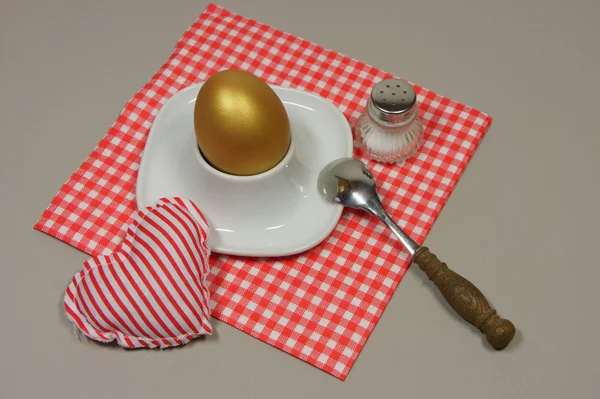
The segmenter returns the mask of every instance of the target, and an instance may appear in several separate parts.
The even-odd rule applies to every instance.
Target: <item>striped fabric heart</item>
[[[117,341],[119,345],[128,348],[161,348],[182,345],[199,336],[212,333],[210,318],[210,294],[206,281],[209,274],[208,224],[202,213],[193,202],[179,198],[163,198],[150,207],[138,211],[122,242],[115,252],[109,255],[100,255],[85,262],[83,270],[75,275],[67,289],[64,299],[64,309],[69,320],[90,339],[103,342]]]

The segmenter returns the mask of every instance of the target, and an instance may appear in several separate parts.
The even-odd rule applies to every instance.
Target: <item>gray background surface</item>
[[[64,289],[87,255],[31,228],[56,191],[98,143],[123,106],[169,56],[176,41],[208,3],[204,1],[109,0],[103,1],[0,1],[0,398],[174,398],[178,397],[251,398],[597,398],[600,391],[599,283],[600,133],[598,128],[600,51],[600,1],[583,1],[417,1],[375,0],[350,2],[340,0],[264,1],[219,1],[227,8],[381,68],[492,114],[494,122],[425,243],[453,267],[478,285],[499,311],[520,328],[512,346],[499,353],[488,349],[477,332],[450,312],[417,268],[410,268],[345,383],[223,323],[216,322],[217,338],[169,351],[128,351],[76,339],[60,308]]]

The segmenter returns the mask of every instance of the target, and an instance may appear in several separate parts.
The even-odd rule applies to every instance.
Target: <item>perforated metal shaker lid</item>
[[[406,122],[414,116],[416,109],[416,94],[412,86],[406,82],[400,79],[393,78],[384,80],[375,85],[372,90],[368,106],[372,116],[388,123],[399,123]]]

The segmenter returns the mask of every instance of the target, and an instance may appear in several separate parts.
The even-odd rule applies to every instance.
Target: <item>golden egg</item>
[[[203,84],[197,96],[194,111],[194,127],[198,146],[206,160],[217,169],[233,175],[252,175],[264,172],[274,167],[284,158],[290,145],[291,136],[289,119],[283,104],[275,92],[261,79],[250,73],[237,70],[224,70],[213,75]]]

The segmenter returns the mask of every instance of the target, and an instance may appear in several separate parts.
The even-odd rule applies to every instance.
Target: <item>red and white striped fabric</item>
[[[183,35],[169,58],[143,88],[132,97],[108,132],[88,158],[63,186],[34,227],[92,255],[115,250],[136,210],[135,187],[141,153],[154,118],[162,106],[174,93],[223,69],[241,69],[251,72],[270,84],[293,87],[317,94],[335,104],[353,124],[366,105],[370,89],[376,82],[392,75],[366,64],[211,4]],[[212,316],[344,380],[409,266],[409,255],[383,226],[363,213],[347,210],[330,236],[317,247],[298,256],[281,259],[250,259],[215,255],[211,259]],[[491,117],[477,110],[414,84],[425,133],[424,145],[417,155],[400,167],[366,161],[377,180],[382,201],[394,219],[419,243],[423,242],[491,123]],[[356,149],[354,157],[365,160],[362,152]]]
[[[138,211],[127,231],[121,246],[112,254],[98,256],[85,262],[83,270],[75,275],[65,294],[64,306],[68,319],[89,338],[103,342],[117,341],[119,345],[129,348],[161,348],[182,345],[199,336],[213,333],[210,318],[210,293],[206,283],[210,270],[208,264],[210,251],[206,244],[208,236],[208,224],[198,207],[191,201],[178,198],[163,198],[150,207]]]

